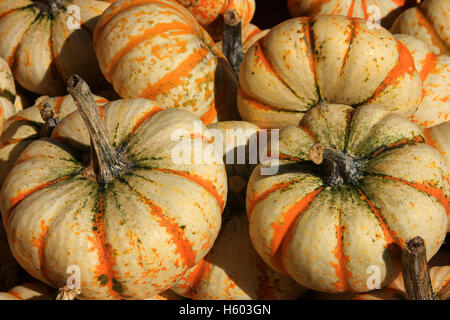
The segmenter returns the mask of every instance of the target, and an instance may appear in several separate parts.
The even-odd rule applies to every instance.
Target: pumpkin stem
[[[127,169],[129,165],[111,145],[105,132],[101,118],[92,93],[86,82],[77,75],[73,75],[68,81],[67,85],[67,89],[73,98],[87,128],[91,139],[91,147],[93,151],[91,155],[98,182],[106,184],[110,182],[116,177],[123,173]]]
[[[57,126],[60,121],[59,119],[54,112],[54,111],[51,105],[47,102],[46,103],[39,105],[39,109],[41,117],[45,123],[41,129],[40,136],[43,137],[50,137],[52,133],[54,128]]]
[[[74,300],[80,293],[81,295],[81,291],[79,288],[75,288],[71,289],[66,286],[65,287],[58,289],[58,291],[56,297],[55,296],[54,300]]]
[[[237,11],[231,8],[226,10],[224,14],[224,24],[225,24],[223,40],[223,53],[227,58],[231,65],[236,75],[238,76],[241,63],[243,59],[242,38],[242,26],[241,19]]]
[[[320,144],[315,144],[310,150],[310,157],[313,162],[320,167],[320,171],[322,175],[326,185],[333,186],[347,184],[356,185],[359,179],[363,175],[362,170],[365,161],[362,159],[356,159],[348,155],[341,151],[326,147]]]
[[[56,14],[58,9],[62,9],[65,8],[61,1],[62,0],[34,0],[34,1],[33,5],[37,8],[42,12],[49,14],[52,18],[54,18]]]
[[[403,279],[408,298],[410,300],[435,300],[428,268],[427,265],[425,241],[419,236],[418,236],[406,242],[402,252],[402,271]]]

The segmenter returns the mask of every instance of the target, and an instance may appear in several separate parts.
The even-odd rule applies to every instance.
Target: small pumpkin
[[[211,248],[220,228],[222,211],[227,197],[226,174],[222,159],[206,164],[196,164],[192,150],[179,163],[173,156],[173,147],[200,141],[202,151],[207,154],[212,143],[205,126],[189,112],[178,109],[164,110],[155,103],[146,99],[119,100],[108,104],[99,112],[85,82],[74,76],[69,83],[69,90],[76,100],[79,110],[64,118],[54,130],[52,138],[38,140],[28,145],[3,183],[0,193],[0,203],[3,221],[11,249],[19,264],[32,276],[56,288],[63,287],[66,282],[68,265],[78,265],[82,276],[80,299],[147,299],[168,289],[190,268],[199,262]],[[198,124],[202,127],[203,136],[196,133]]]
[[[356,107],[366,104],[380,104],[394,112],[406,117],[411,115],[417,108],[421,100],[421,83],[420,78],[414,67],[414,62],[407,48],[391,34],[384,29],[371,30],[362,20],[340,16],[320,16],[313,18],[294,18],[277,25],[251,47],[246,53],[239,72],[240,86],[238,93],[238,109],[242,118],[264,128],[279,128],[297,124],[306,112],[320,102],[350,105]]]
[[[45,124],[42,118],[39,109],[47,102],[55,112],[55,116],[61,119],[65,118],[68,114],[76,110],[76,106],[71,95],[56,97],[51,98],[44,96],[36,100],[34,105],[19,112],[6,121],[3,133],[0,137],[0,186],[21,153],[30,143],[44,137],[43,128]],[[101,97],[96,96],[95,100],[98,106],[105,105],[108,101]]]
[[[422,101],[417,110],[410,119],[421,127],[431,127],[450,120],[450,57],[446,55],[432,53],[426,44],[422,41],[408,35],[399,34],[394,36],[408,48],[414,60],[416,70],[419,74],[422,81]]]
[[[381,19],[382,26],[390,26],[394,20],[399,14],[398,12],[406,6],[410,6],[413,1],[403,0],[354,0],[350,1],[334,0],[329,0],[325,1],[321,0],[288,0],[287,2],[290,13],[294,17],[306,16],[325,15],[329,14],[338,15],[342,15],[350,17],[361,18],[367,20],[371,17]],[[380,15],[379,17],[375,17],[376,13]]]
[[[74,73],[78,74],[85,78],[93,88],[100,89],[107,83],[99,70],[92,44],[92,36],[99,15],[109,6],[108,2],[93,0],[6,0],[1,3],[0,10],[0,56],[7,61],[12,70],[16,81],[24,88],[37,94],[57,96],[65,94],[65,81]],[[77,23],[69,8],[74,5],[80,9],[81,21],[81,28],[77,29],[70,26]]]
[[[374,265],[380,268],[381,287],[387,286],[394,279],[400,270],[400,250],[408,239],[420,235],[425,241],[428,261],[438,250],[446,236],[450,194],[449,174],[444,161],[438,151],[424,143],[425,139],[421,129],[411,122],[379,106],[369,105],[356,109],[343,105],[320,105],[306,113],[299,126],[286,127],[280,131],[279,160],[255,169],[248,184],[246,206],[250,224],[250,236],[255,249],[265,262],[278,271],[288,274],[303,286],[317,291],[333,293],[346,292],[367,292],[367,268]],[[278,169],[278,173],[271,176],[262,175],[260,169],[267,167]]]
[[[255,0],[175,0],[188,9],[199,23],[207,30],[214,40],[221,40],[223,35],[224,25],[223,14],[229,9],[235,9],[241,18],[242,27],[245,28],[251,21],[254,15],[256,6],[255,4]]]
[[[392,33],[408,34],[417,38],[425,42],[433,53],[450,55],[450,30],[449,26],[450,6],[448,0],[424,0],[420,6],[411,8],[402,13],[395,21],[391,29]]]
[[[30,283],[26,283],[13,288],[7,292],[0,292],[0,300],[50,300],[54,294],[55,290],[44,284],[39,282],[34,282]]]
[[[218,113],[221,120],[232,119],[235,113],[235,96],[233,92],[236,86],[233,71],[221,53],[213,49],[214,42],[204,29],[197,23],[190,12],[176,1],[160,0],[121,0],[112,4],[101,17],[97,26],[94,37],[94,45],[101,69],[107,79],[122,98],[132,98],[139,97],[151,99],[163,107],[175,107],[188,110],[207,124],[217,121]]]
[[[246,184],[254,166],[250,162],[250,152],[257,152],[258,141],[257,136],[259,128],[255,125],[244,121],[227,121],[213,124],[208,126],[217,144],[217,148],[223,152],[223,157],[226,164],[229,188],[228,192],[227,207],[224,212],[222,227],[213,247],[206,257],[196,266],[190,269],[177,284],[171,289],[181,295],[196,300],[237,300],[260,299],[298,299],[306,290],[289,277],[273,270],[258,256],[251,243],[248,231],[248,220],[245,214],[245,196]],[[245,159],[240,158],[245,154]]]

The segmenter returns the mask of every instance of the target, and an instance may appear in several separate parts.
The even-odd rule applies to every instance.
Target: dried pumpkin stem
[[[241,19],[238,13],[235,9],[227,9],[224,15],[224,24],[225,24],[223,40],[223,53],[227,58],[231,65],[236,75],[238,75],[241,63],[243,59],[242,38],[242,26]]]
[[[42,128],[40,133],[41,137],[50,137],[52,133],[54,128],[58,125],[60,121],[56,114],[55,114],[53,109],[51,105],[47,102],[45,103],[40,105],[39,108],[40,113],[41,117],[45,123],[44,124]]]
[[[81,291],[79,288],[75,288],[71,289],[69,287],[65,286],[65,287],[59,289],[56,296],[54,300],[74,300],[80,293],[81,295]]]
[[[427,265],[425,240],[418,236],[406,242],[402,252],[402,269],[403,279],[408,298],[410,300],[435,300],[428,268]]]
[[[310,150],[310,157],[313,162],[320,167],[320,171],[327,185],[340,185],[345,183],[355,185],[361,176],[363,167],[365,162],[363,159],[357,159],[350,156],[341,151],[326,147],[320,144],[315,144]]]
[[[119,156],[118,152],[113,148],[109,142],[93,95],[87,83],[77,75],[74,75],[68,80],[67,89],[73,98],[87,128],[89,132],[91,140],[91,146],[93,147],[92,158],[98,181],[102,183],[108,183],[127,169],[127,162]]]

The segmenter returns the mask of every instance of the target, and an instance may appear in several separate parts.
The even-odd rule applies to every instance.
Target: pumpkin
[[[244,28],[249,24],[253,17],[255,12],[255,0],[175,0],[188,9],[199,23],[207,30],[214,40],[221,40],[223,35],[224,27],[223,14],[229,9],[235,9],[241,18],[242,27]]]
[[[46,285],[42,283],[36,282],[28,283],[16,286],[7,292],[0,292],[0,300],[50,300],[54,294],[54,290]]]
[[[106,82],[99,69],[92,46],[92,36],[98,17],[110,4],[104,1],[88,0],[4,0],[0,6],[0,28],[2,32],[0,36],[0,56],[7,61],[13,72],[15,80],[24,88],[37,94],[54,96],[65,94],[65,81],[74,73],[78,74],[85,78],[93,88],[100,89],[104,86]],[[80,10],[81,28],[77,29],[71,27],[70,23],[77,24],[76,17],[72,15],[71,5],[77,6]]]
[[[76,106],[71,96],[54,97],[50,98],[45,96],[38,99],[34,105],[16,114],[6,121],[4,130],[0,138],[0,186],[3,181],[22,151],[32,142],[45,136],[42,130],[45,124],[40,114],[39,110],[43,104],[48,103],[53,109],[57,118],[62,119],[72,112],[76,110]],[[104,105],[108,101],[100,97],[95,97],[97,105]]]
[[[69,80],[69,90],[76,100],[79,111],[73,113],[63,119],[53,132],[53,137],[34,141],[25,149],[4,181],[0,194],[1,212],[10,247],[19,264],[32,276],[54,287],[65,286],[67,266],[76,265],[80,268],[82,292],[79,299],[147,299],[168,289],[190,268],[197,264],[210,250],[220,228],[222,211],[226,201],[227,189],[226,174],[222,159],[200,164],[195,162],[193,150],[188,151],[180,161],[176,160],[179,154],[175,148],[193,142],[200,143],[203,154],[212,156],[212,141],[205,126],[189,112],[178,109],[164,110],[152,101],[140,98],[114,101],[100,109],[101,119],[86,83],[76,76]],[[198,134],[198,125],[204,134]],[[92,141],[92,154],[88,145]]]
[[[401,272],[394,281],[385,288],[365,293],[347,293],[339,294],[311,293],[308,298],[315,300],[406,300],[408,299]],[[437,255],[432,258],[429,264],[429,272],[434,295],[436,300],[446,300],[450,298],[450,260],[449,254],[441,250]]]
[[[391,29],[392,34],[393,33],[409,34],[425,42],[433,53],[438,54],[440,53],[448,55],[450,54],[450,30],[449,26],[450,6],[448,0],[424,0],[420,6],[408,9],[399,16],[394,23]]]
[[[237,300],[260,299],[296,299],[304,293],[305,289],[299,285],[288,276],[280,274],[269,267],[258,255],[251,244],[248,231],[248,220],[245,214],[245,197],[246,183],[251,173],[250,168],[254,167],[249,160],[250,152],[256,152],[258,127],[245,121],[227,121],[208,125],[210,133],[214,136],[218,150],[222,153],[227,171],[229,189],[228,193],[227,206],[224,212],[222,226],[218,237],[208,255],[196,266],[190,269],[176,285],[170,289],[183,296],[196,300]],[[245,161],[238,162],[239,156],[238,152],[245,151]],[[251,143],[255,147],[250,147]]]
[[[354,107],[366,104],[379,104],[402,116],[410,116],[417,108],[421,99],[421,83],[420,78],[414,67],[414,62],[407,48],[385,29],[370,30],[364,21],[358,19],[339,16],[320,16],[313,18],[294,18],[277,25],[246,52],[239,72],[240,86],[238,94],[238,109],[242,118],[264,128],[279,128],[297,124],[306,112],[321,102],[350,105]]]
[[[209,35],[195,20],[188,10],[174,1],[162,0],[120,0],[111,5],[100,18],[94,37],[94,45],[101,69],[107,79],[112,83],[115,90],[122,98],[130,98],[141,97],[150,99],[164,107],[175,107],[188,110],[207,124],[217,121],[218,111],[220,119],[232,119],[230,113],[234,116],[236,99],[233,90],[236,85],[233,71],[221,53],[212,49],[214,43]]]
[[[446,55],[436,54],[432,53],[424,42],[408,35],[403,35],[399,34],[394,36],[399,40],[408,48],[414,60],[416,70],[419,74],[422,81],[422,101],[417,111],[412,115],[411,120],[422,127],[431,127],[450,120],[450,103],[449,99],[450,93],[450,57]]]
[[[348,105],[320,105],[309,111],[301,121],[300,126],[290,126],[280,130],[279,159],[254,169],[248,185],[246,206],[250,224],[250,237],[256,250],[263,260],[276,270],[288,274],[303,286],[322,292],[367,292],[368,266],[379,266],[382,288],[390,283],[400,271],[400,249],[408,239],[420,235],[425,241],[428,260],[435,254],[443,242],[447,231],[447,215],[450,211],[449,204],[449,174],[442,157],[437,150],[423,143],[425,139],[420,128],[403,117],[391,113],[383,106],[369,105],[354,109]],[[272,176],[262,175],[261,168],[277,169],[278,173]]]
[[[10,117],[18,111],[22,109],[21,100],[17,99],[14,81],[13,76],[9,67],[5,60],[0,58],[0,133],[2,132],[3,124],[4,120]]]
[[[324,15],[330,14],[337,15],[342,15],[350,17],[361,18],[367,20],[372,17],[381,19],[381,23],[384,25],[391,25],[394,20],[398,15],[399,11],[403,10],[405,6],[410,6],[413,1],[403,0],[354,0],[350,1],[334,0],[329,0],[325,1],[321,0],[288,0],[287,2],[289,11],[293,17],[307,16]],[[375,16],[378,12],[374,11],[374,8],[379,10],[380,17]]]
[[[434,127],[424,129],[424,135],[426,138],[426,143],[430,145],[439,150],[443,157],[448,168],[450,169],[450,122],[446,122]],[[450,224],[449,226],[449,232],[450,230]]]

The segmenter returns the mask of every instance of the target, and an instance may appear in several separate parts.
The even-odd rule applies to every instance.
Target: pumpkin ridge
[[[11,55],[5,59],[10,67],[11,69],[11,71],[15,69],[15,62],[17,61],[17,57],[16,57],[18,50],[21,46],[26,35],[30,29],[33,24],[38,20],[39,16],[39,14],[35,14],[37,15],[33,18],[35,19],[31,21],[30,24],[23,33],[20,39],[17,43],[13,48]]]
[[[205,180],[200,177],[196,175],[192,175],[188,173],[172,169],[168,169],[152,167],[143,167],[148,170],[153,170],[161,172],[168,174],[171,174],[183,177],[195,183],[200,186],[204,189],[211,195],[215,198],[218,204],[221,209],[222,212],[224,208],[224,202],[222,198],[214,186],[210,181]]]
[[[40,226],[41,228],[42,233],[38,234],[39,238],[33,240],[33,246],[37,247],[40,266],[39,269],[41,274],[46,281],[46,282],[52,286],[54,286],[53,282],[48,275],[48,271],[47,266],[45,259],[45,252],[50,226],[46,225],[45,224],[45,220],[41,220]]]
[[[305,103],[306,103],[304,99],[293,90],[293,88],[287,84],[287,83],[281,76],[278,71],[271,62],[266,56],[264,46],[263,48],[264,42],[263,40],[257,42],[256,44],[256,48],[255,55],[257,56],[257,60],[261,62],[265,67],[267,71],[268,72],[273,74],[291,93],[301,101]]]
[[[269,104],[268,103],[259,101],[243,90],[240,86],[238,90],[240,95],[250,103],[257,109],[262,110],[268,110],[276,112],[280,112],[299,113],[305,113],[309,110],[298,110],[286,109],[281,107],[277,107]]]
[[[315,85],[317,93],[318,99],[318,104],[323,100],[321,96],[320,88],[317,79],[317,75],[315,58],[315,38],[313,28],[315,22],[314,18],[304,17],[306,18],[302,18],[302,25],[306,26],[306,30],[304,31],[306,38],[305,44],[309,50],[306,52],[310,66],[312,72],[314,76]],[[303,23],[303,20],[306,20],[306,24]]]
[[[123,145],[127,144],[130,140],[136,133],[141,126],[149,119],[154,115],[160,111],[164,110],[163,108],[156,106],[153,109],[143,114],[143,116],[136,121],[132,129],[126,138],[121,144],[122,145],[119,149],[123,148]],[[118,128],[116,127],[114,136],[117,136],[117,130]]]
[[[62,83],[65,83],[65,79],[63,77],[63,68],[60,64],[60,60],[58,55],[57,57],[54,52],[53,33],[53,29],[55,25],[54,23],[54,19],[50,19],[50,29],[49,34],[50,34],[48,42],[49,42],[50,61],[52,61],[52,62],[49,67],[49,70],[53,77],[57,79]]]
[[[108,79],[112,79],[112,75],[113,75],[122,57],[129,53],[137,46],[143,42],[148,40],[154,37],[159,36],[166,32],[171,31],[171,35],[188,34],[192,31],[196,31],[191,26],[181,22],[175,21],[177,22],[163,23],[158,23],[151,27],[145,30],[141,34],[134,36],[128,36],[128,41],[112,58],[110,63],[104,68],[109,71],[105,72],[108,76]]]
[[[379,173],[365,173],[369,176],[373,176],[401,183],[427,194],[433,197],[441,203],[449,216],[450,214],[450,200],[442,190],[434,186],[430,182],[424,181],[424,183],[415,182],[411,182],[404,179],[383,174]]]
[[[411,138],[405,138],[398,141],[387,144],[373,151],[368,157],[370,159],[375,157],[382,153],[383,153],[390,150],[397,149],[403,147],[407,145],[414,145],[422,143],[426,142],[425,141],[425,137],[422,135],[418,135]]]
[[[400,41],[396,39],[397,45],[398,57],[397,61],[395,65],[389,72],[383,81],[379,85],[372,95],[367,99],[362,102],[351,105],[354,107],[358,107],[365,104],[369,104],[375,101],[376,99],[381,97],[385,91],[389,86],[394,86],[397,82],[401,80],[404,75],[408,74],[412,74],[416,71],[413,59],[408,49]]]
[[[182,259],[184,264],[188,269],[194,266],[197,254],[194,250],[191,242],[185,237],[185,233],[183,228],[181,228],[173,218],[167,217],[164,213],[163,209],[156,204],[152,201],[148,199],[131,186],[129,182],[122,178],[118,179],[118,181],[125,185],[133,192],[138,196],[139,200],[147,206],[150,210],[150,216],[155,217],[159,226],[165,228],[166,232],[171,235],[171,239],[177,248],[176,252]]]
[[[353,41],[356,36],[356,28],[358,21],[355,19],[349,19],[350,21],[350,30],[349,35],[347,40],[348,44],[347,50],[346,51],[344,55],[343,62],[342,67],[341,65],[340,76],[342,76],[344,72],[344,71],[353,43]]]
[[[6,141],[8,142],[2,143],[0,145],[0,149],[5,147],[9,145],[19,143],[25,141],[33,141],[37,138],[40,138],[37,136],[32,136],[30,137],[17,139]],[[30,123],[37,124],[34,122],[30,121]]]
[[[429,22],[427,17],[426,16],[425,12],[423,12],[421,6],[417,6],[416,8],[415,15],[420,24],[424,26],[424,27],[427,31],[428,36],[429,35],[433,45],[440,49],[444,52],[446,51],[446,47],[445,42],[441,38],[434,28],[434,26]]]
[[[115,260],[113,256],[112,257],[111,246],[106,241],[106,232],[104,222],[104,211],[103,194],[104,190],[99,190],[97,196],[97,201],[95,206],[93,209],[92,228],[93,238],[88,236],[92,243],[96,248],[98,259],[98,264],[96,265],[95,272],[98,281],[102,284],[107,286],[109,292],[114,299],[124,298],[122,295],[123,289],[122,284],[115,279],[114,276],[118,272],[114,271]]]

